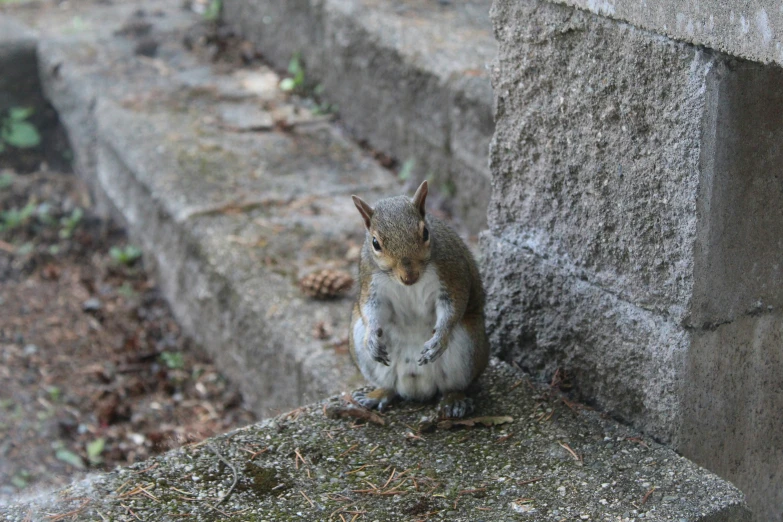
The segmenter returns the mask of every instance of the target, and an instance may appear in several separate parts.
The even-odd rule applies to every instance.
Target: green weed
[[[110,256],[116,263],[128,266],[132,265],[142,256],[142,252],[139,248],[132,245],[127,245],[124,247],[112,247],[109,252]]]
[[[62,227],[59,232],[59,237],[63,239],[67,239],[71,237],[74,231],[82,221],[83,215],[82,209],[77,207],[72,212],[70,216],[61,217],[60,223]]]
[[[15,107],[11,107],[5,117],[0,118],[0,153],[4,152],[7,145],[18,148],[30,148],[37,147],[41,141],[41,137],[35,126],[27,120],[34,112],[34,108]]]

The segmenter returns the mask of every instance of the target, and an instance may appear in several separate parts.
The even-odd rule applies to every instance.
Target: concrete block
[[[693,252],[696,236],[702,123],[708,74],[717,59],[704,52],[577,10],[536,1],[497,2],[492,9],[501,51],[493,75],[496,96],[497,128],[491,151],[493,197],[489,212],[490,232],[484,237],[485,271],[490,298],[488,317],[494,348],[507,359],[517,360],[536,375],[550,376],[557,365],[573,373],[584,397],[668,440],[677,426],[676,389],[690,334],[681,324],[687,316],[693,287]]]
[[[737,482],[748,493],[759,520],[782,520],[778,473],[754,473],[749,470],[783,468],[778,442],[756,438],[757,429],[783,432],[783,399],[777,377],[755,378],[770,371],[779,357],[774,324],[783,301],[781,265],[783,238],[783,69],[745,61],[664,37],[576,9],[542,1],[496,1],[492,12],[501,52],[492,75],[496,96],[497,127],[491,150],[493,193],[488,217],[490,230],[482,239],[489,300],[487,317],[496,353],[547,379],[558,366],[569,372],[583,398],[678,446],[687,456]]]
[[[708,53],[580,11],[540,2],[496,3],[493,11],[502,50],[494,75],[499,126],[493,142],[490,160],[494,176],[489,222],[493,232],[513,225],[536,256],[555,256],[575,273],[620,298],[678,321],[686,314],[693,283],[693,248],[696,232],[696,201],[699,182],[702,117],[704,113],[707,76],[716,59]]]
[[[578,388],[582,398],[650,433],[668,435],[678,425],[679,407],[676,387],[690,338],[690,334],[669,318],[644,309],[605,290],[551,259],[542,259],[528,248],[514,229],[501,235],[483,238],[484,274],[488,296],[487,323],[493,350],[506,360],[515,362],[527,372],[548,380],[558,368],[565,369]]]
[[[338,105],[341,118],[354,135],[403,162],[410,159],[415,161],[414,175],[418,178],[428,177],[433,185],[454,193],[454,213],[473,233],[486,227],[486,203],[489,197],[489,178],[486,157],[493,126],[491,89],[486,65],[494,58],[496,49],[488,18],[489,0],[458,2],[445,6],[432,2],[394,2],[375,0],[288,1],[284,2],[239,0],[225,3],[225,18],[240,28],[277,67],[285,68],[294,53],[301,52],[309,79],[322,85],[329,101]]]

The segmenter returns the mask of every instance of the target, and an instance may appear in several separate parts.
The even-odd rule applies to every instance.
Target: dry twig
[[[224,458],[212,443],[208,443],[207,446],[216,456],[220,461],[232,470],[233,476],[233,480],[228,492],[213,505],[208,505],[214,510],[222,512],[216,507],[225,501],[233,492],[235,488],[238,481],[238,473],[236,469],[229,461]]]

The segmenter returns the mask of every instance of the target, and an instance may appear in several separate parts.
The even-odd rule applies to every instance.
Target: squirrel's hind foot
[[[474,411],[474,404],[472,399],[468,397],[462,392],[450,392],[445,394],[441,400],[438,408],[440,413],[440,416],[446,418],[462,418],[470,414]]]
[[[352,393],[353,399],[363,407],[369,409],[376,409],[382,413],[391,403],[396,396],[395,390],[393,390],[382,388],[377,388],[369,392],[362,390],[357,390]]]

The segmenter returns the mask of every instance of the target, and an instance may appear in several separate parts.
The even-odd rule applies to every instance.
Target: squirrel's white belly
[[[473,348],[471,340],[462,326],[458,325],[453,329],[448,346],[441,357],[431,363],[419,366],[418,362],[425,344],[432,336],[436,318],[436,301],[443,288],[434,269],[428,267],[417,283],[411,286],[405,286],[383,274],[374,275],[372,284],[378,298],[382,299],[384,303],[380,325],[383,330],[383,339],[391,363],[388,367],[371,358],[365,344],[366,327],[360,317],[353,325],[354,339],[358,362],[363,374],[375,386],[394,390],[405,399],[427,400],[442,392],[464,390],[470,382],[471,376],[470,364]],[[363,312],[367,316],[368,312],[366,308]]]

